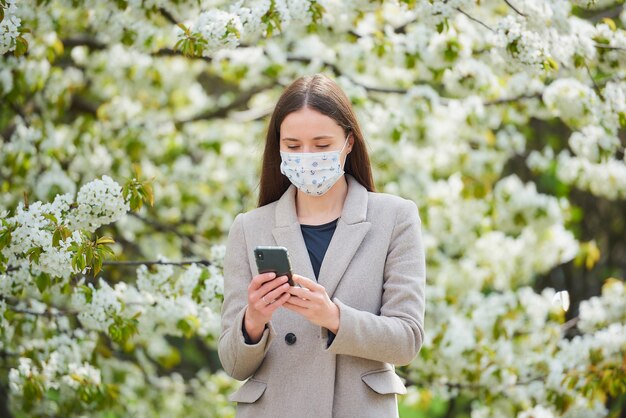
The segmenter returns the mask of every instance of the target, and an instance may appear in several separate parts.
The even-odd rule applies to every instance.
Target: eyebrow
[[[333,138],[336,136],[332,135],[321,135],[314,137],[313,140],[319,140],[324,139]],[[299,139],[295,138],[287,137],[283,137],[285,138],[281,138],[281,140],[288,141],[300,141]]]

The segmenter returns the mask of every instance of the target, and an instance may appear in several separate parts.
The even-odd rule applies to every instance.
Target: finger
[[[288,300],[287,302],[291,305],[295,305],[306,309],[310,306],[310,301],[301,299],[301,298],[293,296],[291,296]]]
[[[304,316],[308,311],[308,309],[303,308],[299,306],[293,304],[287,301],[282,305],[287,309],[288,309],[297,313]]]
[[[276,273],[272,272],[267,272],[269,273],[265,273],[259,274],[254,276],[250,283],[249,288],[252,290],[256,290],[260,288],[263,284],[271,280],[272,280],[276,277]]]
[[[289,293],[299,298],[308,300],[312,298],[315,293],[310,290],[305,288],[291,287],[288,290]]]
[[[283,284],[279,286],[265,295],[264,298],[267,302],[270,302],[275,300],[282,296],[282,294],[287,292],[290,286],[288,283],[283,283]]]
[[[285,283],[286,283],[287,279],[287,278],[283,276],[266,282],[258,289],[253,293],[258,293],[260,297],[266,294],[280,286]]]
[[[311,290],[315,290],[323,287],[312,280],[300,275],[294,274],[293,273],[292,277],[295,283],[296,283],[307,289]]]
[[[266,306],[268,307],[270,312],[272,312],[282,306],[289,300],[290,296],[288,293],[284,293],[277,299],[272,303]]]

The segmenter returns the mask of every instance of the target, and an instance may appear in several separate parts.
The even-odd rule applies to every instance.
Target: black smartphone
[[[285,247],[279,246],[257,246],[254,251],[257,268],[259,273],[275,272],[277,277],[285,275],[288,277],[288,283],[294,287],[294,283],[292,279],[292,271],[288,251]]]

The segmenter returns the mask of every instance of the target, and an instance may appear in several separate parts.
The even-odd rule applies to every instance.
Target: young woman
[[[375,191],[365,142],[349,100],[337,84],[325,75],[300,77],[284,91],[273,112],[267,132],[260,185],[259,207],[236,217],[229,234],[224,265],[224,299],[218,352],[225,371],[238,380],[249,380],[229,398],[237,403],[237,417],[392,417],[398,415],[396,394],[405,394],[406,389],[393,367],[410,363],[420,350],[424,338],[425,264],[421,235],[421,223],[416,205],[411,201]],[[284,245],[289,251],[296,286],[289,286],[286,276],[276,277],[274,273],[257,274],[253,250],[260,245]]]

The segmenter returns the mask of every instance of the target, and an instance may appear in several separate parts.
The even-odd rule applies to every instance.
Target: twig
[[[592,82],[597,93],[600,97],[603,97],[602,92],[601,94],[600,88],[593,77],[589,68],[586,61],[585,60],[584,65],[588,75]]]
[[[536,93],[534,94],[529,94],[508,98],[502,98],[490,101],[485,102],[484,105],[487,106],[502,104],[505,104],[518,101],[530,99],[536,99],[541,97],[541,93]]]
[[[150,54],[153,56],[178,56],[187,58],[192,59],[196,59],[203,60],[208,63],[212,63],[212,58],[207,56],[184,56],[181,51],[174,50],[170,48],[162,48]]]
[[[582,17],[591,22],[595,23],[606,17],[614,18],[619,16],[625,4],[621,4],[611,9],[605,9],[594,15]]]
[[[44,312],[39,312],[27,309],[17,308],[13,306],[8,305],[6,306],[14,312],[38,316],[43,316],[48,318],[58,316],[76,315],[78,312],[66,310],[60,310],[56,307],[57,312],[52,312],[47,308]]]
[[[605,49],[615,50],[626,51],[626,48],[622,47],[608,45],[595,43],[594,45],[596,48]]]
[[[519,15],[524,17],[528,16],[527,15],[521,12],[510,3],[510,1],[506,0],[503,1],[513,10]]]
[[[245,92],[242,93],[229,104],[223,107],[214,110],[210,110],[185,120],[181,120],[174,122],[177,126],[181,124],[202,120],[221,118],[228,116],[229,112],[239,108],[247,104],[253,96],[259,93],[273,88],[276,84],[271,84],[254,87]]]
[[[561,325],[561,329],[563,332],[568,330],[576,326],[579,321],[579,317],[575,317],[567,321]]]
[[[66,49],[78,46],[86,46],[93,50],[102,50],[107,48],[107,45],[91,37],[81,36],[75,36],[77,37],[64,38],[60,40]]]
[[[32,298],[26,299],[21,299],[14,297],[0,296],[0,300],[7,302],[6,307],[17,313],[21,313],[49,317],[69,315],[75,315],[79,313],[77,312],[58,307]],[[32,301],[34,301],[47,304],[45,312],[39,312],[28,309],[22,308],[17,308],[16,306],[19,302],[23,302],[28,303]],[[55,312],[50,311],[54,308]]]
[[[171,23],[175,25],[179,23],[178,22],[169,11],[162,7],[160,7],[159,10],[160,13]]]
[[[350,76],[342,72],[335,64],[323,61],[321,64],[326,67],[330,68],[333,72],[335,76],[342,76],[348,79],[354,84],[359,86],[370,92],[375,92],[397,94],[406,94],[408,90],[399,88],[393,88],[370,86],[366,85],[355,80]],[[311,62],[311,58],[303,57],[291,56],[287,56],[287,61],[300,62],[305,64],[309,64]]]
[[[417,22],[419,20],[415,19],[412,19],[399,26],[395,28],[394,29],[394,33],[401,34],[407,33],[406,32],[406,28],[410,25]]]
[[[122,261],[104,261],[103,265],[131,266],[144,265],[150,266],[153,265],[165,265],[182,266],[194,264],[198,264],[206,266],[212,265],[212,262],[208,260],[196,260],[184,261],[172,262],[157,260],[158,261],[142,260],[124,260]]]
[[[456,7],[458,8],[455,9],[467,17],[471,20],[481,25],[491,31],[491,32],[495,32],[496,31],[483,22],[476,18],[475,18],[460,8]]]

